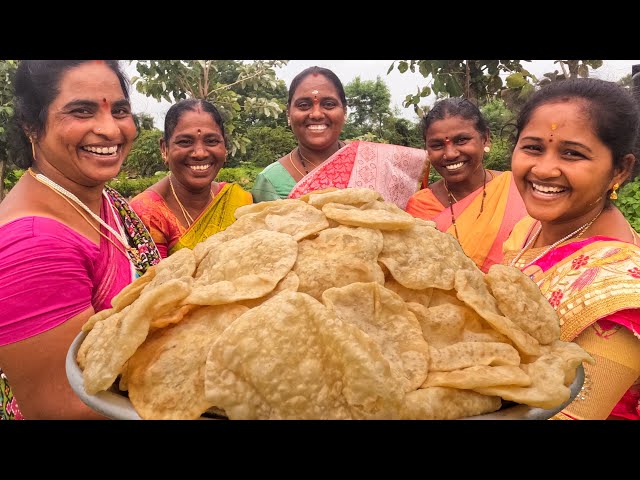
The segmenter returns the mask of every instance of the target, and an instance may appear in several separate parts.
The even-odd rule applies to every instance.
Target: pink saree
[[[290,193],[288,198],[297,198],[312,191],[331,187],[340,188],[369,188],[381,194],[386,201],[391,202],[404,209],[411,195],[419,189],[420,182],[428,165],[426,152],[420,149],[396,145],[359,141],[353,141],[341,149],[297,183]]]
[[[561,413],[558,418],[593,418],[591,414],[602,411],[602,405],[616,405],[609,415],[620,418],[640,420],[640,382],[638,378],[640,358],[640,252],[639,246],[608,237],[597,236],[561,245],[534,262],[530,263],[543,249],[533,249],[526,252],[515,265],[532,278],[557,312],[561,321],[561,341],[573,341],[583,333],[589,338],[587,351],[596,359],[596,365],[585,365],[586,376],[584,393]],[[514,230],[513,234],[505,244],[505,257],[503,263],[508,264],[521,249],[537,223],[527,216]],[[627,391],[621,391],[613,378],[625,378],[630,386]],[[620,330],[624,326],[632,335]]]

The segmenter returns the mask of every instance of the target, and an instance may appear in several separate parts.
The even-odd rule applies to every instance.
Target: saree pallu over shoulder
[[[537,283],[541,291],[557,311],[564,323],[561,333],[561,340],[572,341],[586,328],[601,319],[626,309],[640,309],[640,248],[632,244],[602,237],[592,237],[583,241],[571,243],[554,250],[523,270],[528,275]],[[631,315],[625,324],[640,340],[640,325]],[[559,255],[564,257],[558,260]]]
[[[253,203],[252,195],[237,184],[227,183],[221,189],[210,204],[187,230],[183,234],[180,238],[169,250],[169,254],[173,254],[178,250],[185,247],[192,249],[199,243],[203,241],[210,236],[225,229],[235,221],[234,211],[241,206]]]
[[[157,264],[161,259],[159,252],[148,230],[137,214],[133,211],[125,199],[114,189],[105,185],[105,191],[120,217],[121,222],[130,247],[137,251],[136,260],[132,262],[138,275],[143,275],[149,267]]]
[[[428,165],[426,151],[415,148],[396,145],[359,141],[354,141],[345,146],[298,182],[290,193],[289,198],[297,198],[312,191],[330,187],[341,188],[369,188],[381,194],[386,201],[391,202],[404,209],[410,197],[418,190],[420,182]]]
[[[514,182],[512,172],[507,171],[499,175],[488,183],[485,188],[486,196],[482,206],[483,190],[482,186],[453,206],[459,240],[464,251],[476,264],[483,272],[487,272],[493,264],[502,262],[503,250],[503,243],[509,236],[515,225],[527,214],[525,206]],[[455,229],[452,223],[450,208],[446,208],[433,219],[439,230],[455,235]]]

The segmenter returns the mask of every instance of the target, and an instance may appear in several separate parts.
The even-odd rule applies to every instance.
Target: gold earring
[[[616,200],[618,197],[618,195],[616,191],[619,187],[619,183],[615,183],[612,188],[612,191],[609,197],[612,200]]]
[[[485,146],[484,148],[484,152],[487,153],[491,152],[490,151],[490,147],[489,146]]]
[[[287,117],[287,122],[288,126],[292,126],[291,125],[290,117]]]
[[[34,137],[30,136],[28,137],[31,144],[32,150],[32,157],[34,161],[36,159],[35,148],[35,142]]]

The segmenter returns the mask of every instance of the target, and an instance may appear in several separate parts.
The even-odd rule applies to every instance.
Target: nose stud
[[[445,160],[446,160],[446,154],[443,154],[443,155],[442,159]]]

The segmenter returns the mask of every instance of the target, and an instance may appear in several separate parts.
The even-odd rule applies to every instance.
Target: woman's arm
[[[630,330],[620,325],[608,330],[604,330],[597,324],[587,328],[574,341],[588,352],[595,360],[595,365],[584,364],[585,372],[585,381],[583,389],[578,396],[562,413],[570,418],[583,419],[606,419],[623,396],[640,376],[640,340],[634,336]]]
[[[23,415],[27,420],[36,419],[104,419],[104,417],[96,413],[83,403],[70,387],[65,370],[65,361],[67,352],[71,344],[80,331],[82,326],[94,312],[93,308],[89,308],[74,317],[52,329],[29,338],[0,347],[0,362]]]

